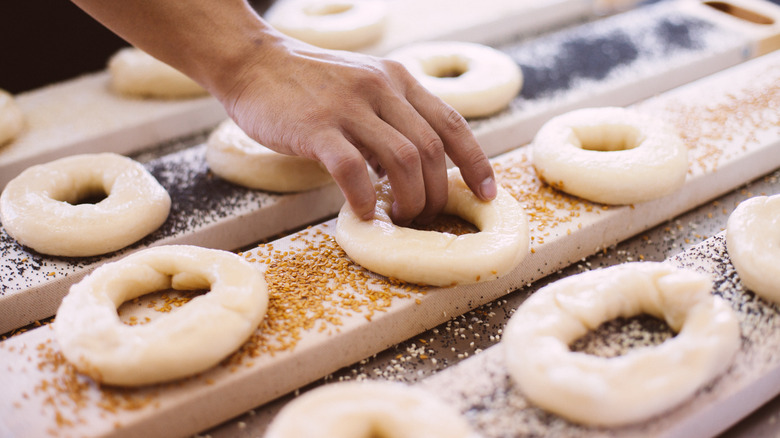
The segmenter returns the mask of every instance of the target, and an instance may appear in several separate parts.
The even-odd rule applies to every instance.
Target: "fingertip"
[[[391,216],[393,223],[399,226],[407,226],[411,224],[412,218],[406,216],[402,214],[402,209],[398,202],[393,202],[391,212]]]
[[[495,181],[494,177],[491,176],[484,179],[480,184],[478,190],[478,195],[482,200],[489,201],[494,199],[497,195],[497,185]]]

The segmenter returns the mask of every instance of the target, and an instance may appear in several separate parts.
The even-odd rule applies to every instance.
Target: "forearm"
[[[73,2],[104,25],[132,44],[190,76],[219,98],[228,93],[231,80],[246,67],[248,53],[255,60],[261,59],[264,53],[279,45],[283,37],[267,25],[244,0],[201,0],[179,1],[139,0],[108,1],[104,0],[73,0]]]

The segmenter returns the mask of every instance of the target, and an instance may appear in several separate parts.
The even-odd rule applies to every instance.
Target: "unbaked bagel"
[[[559,190],[591,201],[608,204],[633,204],[660,198],[673,192],[684,184],[688,168],[687,149],[680,137],[663,121],[630,109],[615,107],[601,107],[576,110],[552,118],[538,131],[532,143],[533,163],[541,179]]]
[[[387,13],[386,2],[381,0],[293,0],[278,3],[268,10],[266,18],[271,25],[283,33],[310,44],[327,49],[348,50],[360,49],[379,40],[384,33]]]
[[[758,295],[772,302],[780,303],[780,239],[780,195],[754,197],[741,202],[728,218],[726,230],[726,239],[729,256],[743,284]]]
[[[12,95],[4,90],[0,89],[0,146],[13,141],[20,134],[24,127],[25,123],[24,114]]]
[[[538,290],[519,307],[506,326],[501,343],[505,353],[507,370],[522,393],[535,405],[577,423],[612,427],[638,422],[667,411],[687,398],[709,381],[727,369],[740,346],[740,327],[734,313],[725,301],[711,294],[712,284],[709,278],[697,272],[681,270],[663,263],[641,262],[625,264],[568,277]],[[677,335],[657,346],[634,349],[622,356],[607,358],[571,351],[568,345],[601,324],[619,317],[628,317],[644,313],[663,319]]]
[[[174,245],[148,248],[111,263],[100,266],[80,282],[72,286],[57,312],[54,328],[55,337],[66,359],[80,371],[103,383],[115,385],[133,386],[157,383],[192,375],[210,368],[238,349],[257,328],[266,312],[268,299],[267,285],[261,273],[238,255],[225,251],[189,246]],[[172,288],[178,290],[192,290],[211,289],[208,293],[196,297],[176,311],[141,325],[132,326],[121,323],[116,308],[124,302],[145,294]]]
[[[207,91],[193,80],[181,72],[137,48],[123,48],[111,57],[108,63],[108,69],[111,80],[111,88],[120,95],[131,97],[170,99],[188,98],[207,95]]]
[[[521,69],[511,57],[493,48],[479,44],[463,42],[425,42],[410,45],[393,51],[387,57],[402,63],[413,76],[429,91],[451,106],[464,117],[482,117],[491,115],[505,108],[519,93],[523,80]]]
[[[382,275],[407,282],[438,286],[446,286],[486,281],[500,277],[512,270],[529,253],[529,227],[524,209],[511,195],[499,186],[496,198],[488,202],[479,200],[466,185],[456,167],[448,171],[448,201],[443,212],[463,218],[476,226],[480,232],[457,236],[449,233],[419,230],[395,225],[390,217],[393,199],[389,182],[385,180],[376,183],[377,200],[373,220],[359,219],[347,202],[342,208],[337,221],[336,240],[351,259],[367,269]]]
[[[171,200],[167,192],[141,164],[131,159],[112,153],[102,153],[71,156],[28,168],[8,183],[0,196],[0,220],[7,233],[21,244],[44,254],[63,256],[93,256],[117,250],[133,243],[155,230],[165,222],[170,210]],[[97,203],[79,203],[89,196],[106,196]]]
[[[250,188],[276,192],[294,192],[312,189],[334,182],[325,167],[317,161],[297,156],[280,154],[254,141],[231,120],[226,120],[210,135],[207,143],[206,160],[213,173],[233,183]]]
[[[361,381],[330,384],[313,389],[290,402],[278,413],[267,430],[265,438],[371,438],[376,437],[399,438],[476,438],[469,425],[455,410],[424,390],[402,384],[377,381]]]

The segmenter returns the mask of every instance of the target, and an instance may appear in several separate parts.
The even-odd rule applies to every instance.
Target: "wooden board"
[[[29,166],[73,154],[101,151],[110,151],[125,154],[196,131],[212,128],[227,117],[221,105],[212,97],[174,101],[130,99],[119,96],[109,90],[109,74],[103,71],[21,94],[15,97],[27,118],[27,129],[18,139],[0,149],[0,188]],[[481,7],[476,11],[462,0],[463,7],[452,7],[447,0],[427,0],[419,1],[399,0],[390,2],[390,23],[383,39],[371,52],[378,55],[415,40],[455,38],[480,42],[539,29],[539,25],[547,26],[562,25],[590,14],[590,2],[586,0],[549,0],[534,2],[521,2],[514,0],[490,0],[490,7]],[[429,25],[430,16],[436,17],[436,26]],[[491,24],[498,19],[503,20],[497,25]]]
[[[691,3],[667,2],[653,7],[624,13],[595,22],[548,34],[526,42],[506,44],[499,48],[514,57],[526,72],[526,84],[520,95],[507,110],[494,117],[471,121],[475,134],[489,155],[494,155],[527,143],[540,125],[550,117],[576,107],[604,105],[623,105],[742,61],[745,48],[751,41],[738,32],[726,30],[685,11]],[[52,315],[70,285],[104,262],[146,246],[168,243],[189,243],[233,250],[285,230],[293,229],[336,213],[344,201],[335,185],[311,193],[283,196],[226,187],[223,181],[211,177],[202,159],[203,149],[202,145],[192,150],[162,155],[148,166],[172,195],[174,212],[162,229],[132,247],[111,256],[82,259],[64,259],[41,256],[18,245],[0,228],[0,279],[0,333],[13,329]],[[197,213],[199,220],[193,220],[186,206],[192,206],[192,196],[224,197],[226,192],[231,192],[220,208],[209,209],[209,203],[202,203]],[[675,39],[664,35],[667,29],[679,29]],[[608,40],[611,56],[604,56],[603,44]],[[232,204],[246,207],[231,209],[223,207]],[[704,6],[693,2],[696,10]]]
[[[239,353],[210,371],[185,381],[133,390],[103,388],[70,373],[70,368],[61,361],[50,327],[33,330],[0,343],[0,386],[6,389],[0,396],[0,423],[8,436],[27,434],[41,436],[56,428],[58,436],[167,436],[192,434],[300,387],[343,366],[352,363],[545,276],[596,251],[664,221],[780,166],[780,136],[776,107],[780,94],[780,54],[771,54],[640,104],[635,108],[667,119],[684,132],[691,148],[691,170],[685,185],[677,193],[649,203],[607,209],[556,193],[535,181],[525,147],[494,159],[502,184],[520,197],[531,218],[532,252],[512,273],[495,281],[446,289],[425,289],[389,283],[360,269],[339,253],[332,242],[333,220],[242,254],[259,267],[273,285],[271,306],[264,327]],[[313,326],[296,331],[295,325],[278,329],[276,325],[293,320],[298,315],[308,316]],[[152,314],[143,302],[130,306],[140,316]],[[304,301],[289,295],[303,290],[310,292]],[[338,286],[317,284],[317,280],[345,281]],[[329,275],[330,262],[341,275]]]
[[[468,359],[421,382],[420,385],[438,395],[464,413],[485,438],[495,438],[507,436],[536,436],[553,434],[557,437],[633,437],[644,436],[685,438],[696,436],[716,436],[765,403],[780,392],[780,308],[756,296],[744,288],[730,262],[725,244],[725,232],[720,234],[668,260],[673,265],[706,273],[712,278],[715,285],[714,293],[726,299],[734,310],[741,325],[742,337],[741,347],[730,368],[687,400],[666,413],[647,421],[619,428],[595,428],[580,426],[534,407],[511,382],[504,364],[504,349],[509,347],[500,343]]]

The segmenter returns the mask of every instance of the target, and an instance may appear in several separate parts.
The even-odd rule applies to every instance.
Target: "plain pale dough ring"
[[[155,230],[164,223],[170,210],[171,200],[167,192],[141,164],[131,159],[111,153],[72,156],[28,168],[7,184],[0,197],[0,220],[7,233],[21,244],[44,254],[63,256],[89,256],[103,254],[120,249],[135,242]],[[100,202],[77,204],[83,199],[98,195],[107,195]]]
[[[532,144],[533,161],[540,178],[555,188],[591,201],[609,204],[633,204],[659,198],[675,191],[684,183],[688,167],[686,146],[675,132],[662,121],[628,109],[616,107],[602,107],[577,110],[552,118],[539,130]]]
[[[318,161],[296,156],[280,154],[254,141],[230,119],[220,125],[210,136],[207,143],[206,160],[213,173],[233,183],[250,188],[276,192],[295,192],[316,188],[333,182],[329,173]]]
[[[266,433],[265,438],[369,438],[376,437],[399,438],[472,438],[476,437],[464,419],[453,409],[427,391],[402,384],[377,381],[365,381],[328,384],[314,389],[289,402],[274,419]]]
[[[516,62],[509,56],[490,47],[474,43],[458,42],[424,42],[410,45],[392,52],[387,57],[402,63],[413,76],[429,91],[451,106],[464,117],[482,117],[491,115],[505,108],[519,93],[523,80],[522,73]]]
[[[157,383],[192,375],[210,368],[239,348],[257,328],[266,312],[268,299],[267,285],[261,273],[237,255],[229,252],[190,246],[160,246],[146,249],[99,267],[79,283],[73,285],[58,310],[54,327],[55,335],[65,357],[81,371],[102,383],[129,386]],[[171,289],[192,290],[211,289],[208,293],[196,297],[179,309],[145,324],[132,326],[121,323],[116,310],[121,303],[148,293]]]
[[[746,287],[765,299],[774,302],[780,302],[780,247],[780,195],[775,195],[770,197],[762,196],[751,198],[740,203],[728,219],[726,231],[726,239],[729,256],[741,280]]]
[[[177,99],[204,96],[208,94],[206,90],[188,76],[137,48],[123,48],[110,58],[108,65],[112,89],[122,95],[130,97],[145,97],[165,99]]]
[[[706,383],[727,369],[740,346],[740,330],[738,321],[726,301],[711,295],[712,285],[708,277],[692,271],[683,271],[662,263],[638,262],[588,272],[560,280],[539,290],[523,303],[507,324],[502,341],[508,372],[523,394],[534,404],[572,421],[589,425],[618,426],[641,421],[666,411],[692,395]],[[634,349],[622,356],[606,358],[570,350],[569,345],[604,322],[645,313],[663,319],[677,335],[657,346]]]
[[[310,44],[327,49],[346,50],[353,50],[365,47],[379,40],[384,33],[387,13],[386,1],[379,0],[293,0],[278,3],[269,10],[266,18],[271,25],[283,33]]]
[[[449,186],[448,201],[443,212],[463,218],[476,226],[480,232],[457,236],[453,234],[433,231],[425,231],[396,226],[390,217],[393,200],[389,183],[385,180],[377,184],[377,202],[373,219],[366,221],[360,219],[346,202],[341,210],[337,222],[336,241],[354,261],[367,269],[382,275],[407,282],[438,286],[473,283],[497,278],[511,271],[529,252],[529,227],[524,209],[511,195],[499,186],[498,194],[493,201],[485,202],[478,199],[470,190],[463,180],[458,169],[454,168],[448,171]]]
[[[25,124],[24,119],[24,114],[12,95],[4,90],[0,89],[0,146],[14,140],[20,134],[23,129]]]

